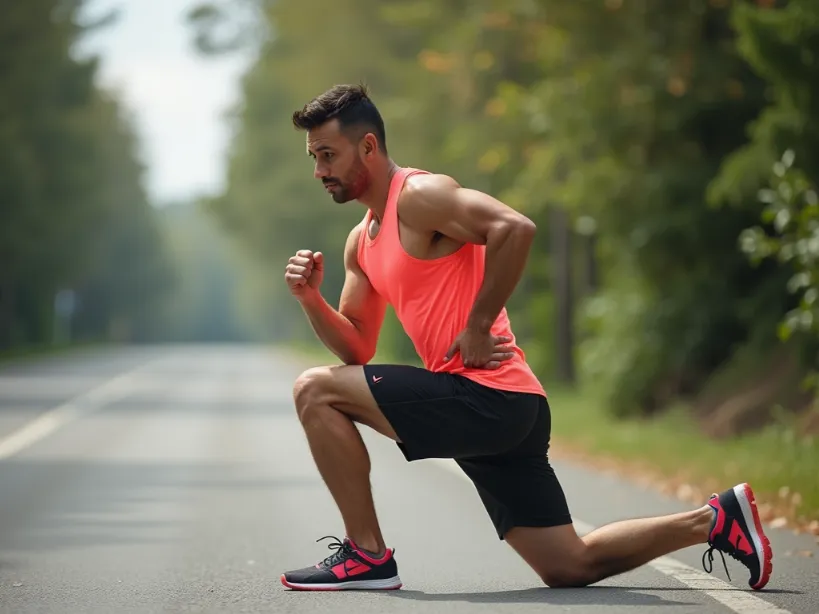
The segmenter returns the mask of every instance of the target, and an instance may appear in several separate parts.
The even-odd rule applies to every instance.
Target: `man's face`
[[[309,131],[307,135],[307,148],[309,155],[315,159],[314,177],[321,180],[335,202],[342,203],[359,198],[370,186],[370,174],[363,160],[363,141],[353,142],[341,131],[337,119]]]

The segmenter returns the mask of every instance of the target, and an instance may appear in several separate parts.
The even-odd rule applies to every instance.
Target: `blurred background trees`
[[[686,401],[715,435],[763,424],[778,404],[795,411],[810,407],[812,395],[802,384],[816,365],[819,217],[815,185],[819,172],[819,5],[811,0],[687,0],[671,3],[642,0],[335,0],[222,0],[203,4],[190,12],[191,40],[208,57],[252,44],[258,54],[242,83],[243,101],[234,114],[226,190],[195,202],[153,207],[146,200],[134,151],[135,137],[115,98],[95,86],[93,61],[72,60],[68,48],[84,31],[74,20],[77,2],[33,0],[10,9],[0,27],[2,99],[0,103],[0,347],[53,341],[61,313],[76,307],[70,326],[74,339],[301,342],[313,335],[280,278],[287,258],[299,247],[326,252],[325,295],[337,302],[343,279],[341,252],[348,231],[365,213],[359,205],[335,205],[312,177],[303,136],[290,123],[291,112],[336,82],[366,82],[385,118],[389,151],[397,163],[450,174],[465,185],[489,192],[533,218],[540,228],[524,279],[508,307],[525,352],[547,383],[594,384],[611,411],[619,415],[647,415]],[[380,346],[396,360],[416,360],[412,347],[391,313]]]

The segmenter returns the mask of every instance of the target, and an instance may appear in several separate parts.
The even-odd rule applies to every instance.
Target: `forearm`
[[[475,300],[467,322],[467,327],[479,331],[488,332],[509,299],[523,274],[535,232],[535,225],[528,220],[521,222],[500,224],[487,235],[485,262],[484,280]]]
[[[364,339],[361,333],[351,321],[327,303],[323,296],[316,291],[316,296],[299,301],[303,310],[316,334],[323,344],[346,364],[362,364],[368,360]]]

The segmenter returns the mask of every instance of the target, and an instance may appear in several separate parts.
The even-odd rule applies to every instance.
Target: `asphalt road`
[[[750,592],[745,569],[726,557],[733,580],[728,581],[718,556],[711,576],[701,571],[702,548],[687,549],[640,569],[583,589],[547,589],[504,543],[498,541],[472,487],[448,463],[433,461],[407,464],[394,445],[364,429],[373,460],[373,480],[379,512],[389,545],[395,547],[404,589],[389,593],[303,593],[286,591],[278,581],[282,570],[308,565],[329,554],[322,535],[344,536],[339,517],[315,467],[291,405],[292,381],[305,366],[286,353],[263,348],[210,346],[97,350],[0,367],[0,613],[227,612],[412,612],[456,614],[462,612],[612,612],[819,613],[819,550],[815,538],[769,529],[775,555],[773,576],[766,592]],[[686,505],[610,476],[555,462],[580,531],[622,518],[686,510]],[[810,550],[812,558],[792,553]]]

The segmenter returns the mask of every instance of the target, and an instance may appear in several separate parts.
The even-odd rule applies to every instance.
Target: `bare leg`
[[[370,457],[353,419],[395,440],[397,436],[378,407],[369,390],[361,367],[353,366],[311,368],[297,379],[294,389],[294,399],[314,460],[341,513],[347,534],[359,547],[374,553],[384,553],[385,545],[377,518],[370,483]]]
[[[508,532],[505,539],[539,575],[550,587],[585,586],[644,565],[654,559],[686,547],[706,542],[714,514],[710,507],[705,506],[696,510],[660,517],[627,520],[606,525],[580,538],[571,525],[546,528],[517,527]]]

